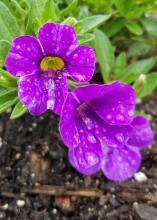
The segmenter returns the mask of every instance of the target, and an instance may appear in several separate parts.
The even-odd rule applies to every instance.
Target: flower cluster
[[[151,128],[147,119],[142,116],[137,116],[134,114],[135,106],[135,93],[131,86],[117,81],[107,85],[92,84],[75,88],[72,92],[68,92],[67,77],[71,77],[75,82],[86,82],[91,79],[94,71],[95,63],[95,55],[94,50],[86,46],[79,46],[77,43],[77,37],[72,27],[53,23],[47,23],[40,28],[37,39],[30,36],[22,36],[15,39],[6,59],[6,69],[13,75],[19,78],[18,91],[19,99],[28,109],[32,115],[39,115],[49,109],[60,115],[59,131],[62,138],[69,151],[69,160],[72,166],[85,175],[91,175],[101,170],[108,179],[115,181],[122,181],[132,177],[134,173],[138,170],[141,163],[141,157],[140,150],[148,146],[153,142],[153,134]]]

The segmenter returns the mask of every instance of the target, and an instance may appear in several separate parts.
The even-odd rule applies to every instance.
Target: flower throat
[[[53,57],[47,56],[43,58],[40,63],[40,67],[42,71],[59,71],[63,69],[64,67],[64,61],[62,59],[58,57]]]

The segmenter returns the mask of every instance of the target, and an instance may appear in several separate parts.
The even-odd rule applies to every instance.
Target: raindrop
[[[88,141],[93,144],[97,142],[94,136],[90,134],[88,136]]]

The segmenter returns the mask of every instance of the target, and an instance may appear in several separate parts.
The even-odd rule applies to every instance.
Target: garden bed
[[[138,220],[142,219],[155,220],[156,209],[152,208],[157,202],[157,157],[156,140],[152,148],[144,151],[143,163],[141,168],[141,172],[145,173],[148,179],[142,183],[138,182],[134,179],[120,184],[113,183],[105,179],[101,172],[92,177],[84,177],[80,175],[70,166],[67,157],[67,150],[60,138],[58,132],[58,117],[50,111],[43,116],[37,117],[33,117],[28,114],[16,120],[9,120],[9,113],[2,114],[0,120],[0,184],[0,219],[13,220],[15,219],[22,220],[26,219],[31,220],[39,219],[48,220],[53,219],[58,220],[69,219],[76,220],[109,219],[113,220],[122,219]],[[157,131],[157,93],[153,93],[155,94],[142,101],[144,102],[137,107],[146,113],[151,115],[152,119],[152,126],[155,134]],[[140,207],[139,204],[145,204]],[[147,213],[143,212],[147,209]]]

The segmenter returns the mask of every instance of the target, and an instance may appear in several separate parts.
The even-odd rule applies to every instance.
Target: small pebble
[[[146,182],[147,180],[147,176],[142,172],[137,172],[139,173],[135,173],[134,176],[135,180],[138,182]]]
[[[18,160],[21,156],[20,152],[19,154],[18,152],[15,156],[16,160]]]
[[[3,210],[7,210],[9,206],[7,202],[6,204],[5,204],[1,207]]]
[[[23,200],[17,200],[17,206],[20,207],[24,207],[25,205],[25,201]]]
[[[5,219],[6,215],[5,213],[0,211],[0,219]]]

